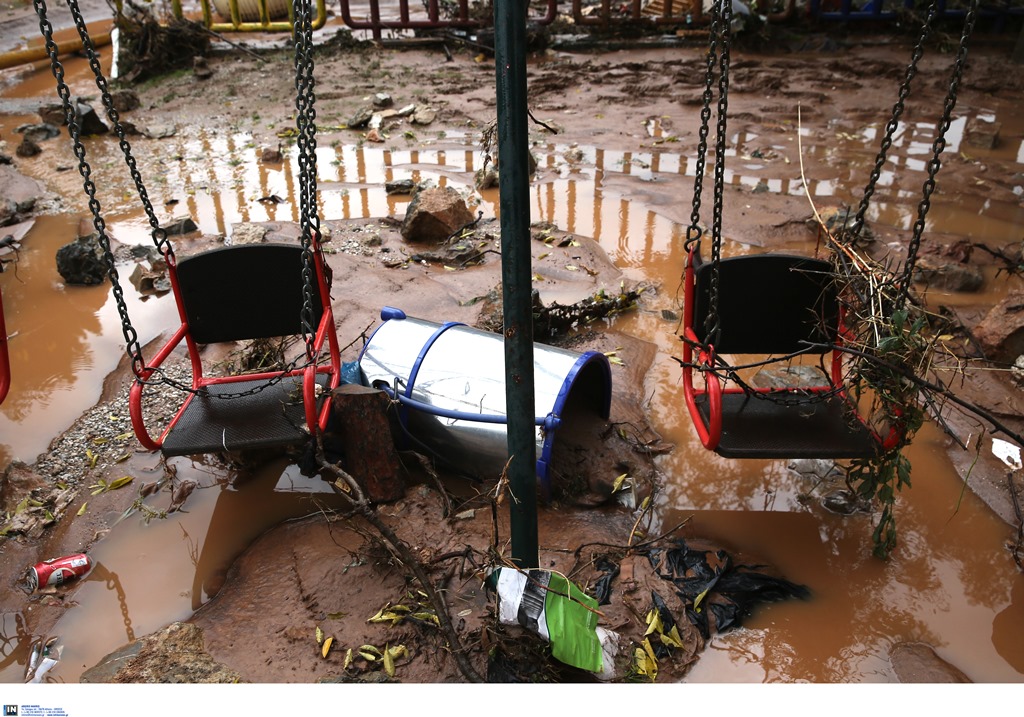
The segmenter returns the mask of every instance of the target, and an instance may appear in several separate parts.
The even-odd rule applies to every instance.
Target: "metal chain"
[[[77,0],[66,0],[83,45],[87,59],[94,74],[97,87],[100,91],[102,101],[119,141],[119,145],[141,201],[151,228],[151,235],[156,248],[164,258],[174,260],[173,249],[168,238],[167,231],[159,226],[159,222],[133,155],[117,110],[110,92],[107,79],[104,74]]]
[[[917,75],[917,65],[924,53],[924,45],[931,30],[931,25],[937,12],[937,0],[933,0],[929,8],[918,40],[913,50],[911,60],[906,70],[905,76],[898,93],[898,98],[893,107],[892,115],[887,124],[876,160],[853,223],[848,232],[849,241],[854,244],[859,239],[865,220],[865,215],[892,143],[892,139],[905,108],[905,102],[910,93],[912,80]]]
[[[966,60],[968,42],[976,19],[978,0],[972,0],[965,16],[963,31],[941,119],[938,126],[938,133],[932,145],[932,157],[927,166],[928,176],[923,186],[923,195],[918,208],[918,214],[913,229],[913,235],[908,248],[908,256],[904,267],[902,280],[894,309],[899,310],[905,306],[916,263],[925,224],[926,215],[930,207],[930,199],[936,185],[936,176],[941,167],[940,156],[946,145],[945,136],[950,127],[952,114],[956,104],[958,90]]]
[[[719,12],[721,13],[719,24],[721,50],[719,60],[718,96],[713,197],[712,246],[712,265],[709,292],[709,309],[705,321],[706,343],[716,344],[721,330],[718,312],[720,285],[720,271],[722,236],[722,221],[724,206],[724,186],[727,132],[728,86],[728,74],[730,59],[730,43],[732,12],[732,0],[720,0]]]
[[[702,200],[703,182],[706,169],[706,161],[713,94],[715,65],[717,64],[717,50],[718,16],[717,12],[712,12],[707,60],[705,88],[702,97],[703,103],[700,116],[701,122],[698,134],[698,142],[693,195],[690,222],[684,247],[688,255],[695,244],[699,244],[702,233],[700,226],[700,212]]]
[[[294,0],[294,29],[296,84],[296,118],[300,190],[299,195],[302,254],[303,304],[301,315],[302,331],[308,357],[313,358],[313,346],[316,330],[313,307],[314,258],[312,247],[315,240],[319,248],[320,229],[317,206],[316,125],[314,64],[312,50],[312,15],[311,0]]]
[[[47,17],[46,0],[33,0],[33,5],[39,19],[40,29],[50,61],[51,71],[57,82],[57,93],[61,100],[65,118],[86,195],[104,260],[121,323],[127,354],[131,357],[133,373],[138,377],[146,369],[137,333],[131,323],[116,267],[99,201],[96,197],[96,186],[91,177],[92,171],[86,157],[86,151],[81,139],[81,123],[78,112],[72,103],[69,88],[64,78],[64,69],[59,59],[58,48],[53,39],[53,28]]]

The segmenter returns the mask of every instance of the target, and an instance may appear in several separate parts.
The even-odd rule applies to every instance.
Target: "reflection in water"
[[[679,354],[676,326],[653,311],[617,318],[614,328],[656,343],[660,353],[648,376],[651,421],[677,449],[659,460],[665,486],[659,498],[659,525],[671,525],[692,514],[689,530],[766,561],[813,591],[812,600],[774,605],[757,612],[746,628],[714,639],[690,676],[689,681],[893,681],[887,651],[897,640],[922,640],[977,681],[1023,680],[1024,584],[1002,547],[1008,528],[969,493],[958,507],[961,485],[945,460],[942,440],[933,429],[922,432],[911,452],[916,487],[900,499],[901,547],[887,564],[869,557],[870,516],[837,517],[819,508],[809,485],[778,462],[725,460],[701,448],[685,418],[677,365],[666,357]],[[201,482],[184,512],[146,524],[133,515],[91,551],[101,570],[85,579],[73,594],[78,607],[67,611],[57,628],[65,640],[64,660],[51,679],[70,681],[133,633],[142,635],[189,615],[218,591],[230,562],[265,528],[287,517],[314,511],[311,488],[291,467],[271,466],[243,488],[231,488],[201,465],[182,461],[177,475]],[[119,325],[106,288],[74,290],[74,301],[46,264],[71,230],[71,220],[42,218],[22,257],[23,286],[4,273],[4,289],[18,380],[0,414],[0,465],[14,453],[28,460],[98,396],[101,381],[123,351]],[[694,160],[678,144],[664,143],[646,152],[552,144],[534,147],[540,169],[531,189],[531,217],[597,240],[629,277],[659,283],[668,309],[682,269]],[[297,221],[295,151],[278,164],[262,162],[251,135],[184,126],[161,144],[164,159],[149,191],[155,202],[188,213],[205,233],[229,236],[235,222]],[[400,179],[428,180],[469,193],[483,158],[468,136],[449,133],[440,147],[354,146],[342,143],[318,147],[320,210],[326,220],[400,216],[409,198],[387,195],[383,183]],[[849,202],[861,192],[879,128],[834,126],[835,137],[804,147],[806,163],[829,176],[808,178],[811,196]],[[870,219],[906,229],[913,220],[933,125],[901,124]],[[929,222],[980,241],[1003,242],[1024,219],[1020,206],[969,194],[933,203]],[[733,137],[727,183],[791,197],[805,194],[796,165],[746,152],[760,138],[746,131]],[[21,614],[7,613],[0,636],[0,680],[19,681],[30,643]],[[149,243],[148,227],[132,200],[112,204],[108,218],[114,234],[122,242]],[[128,291],[137,327],[168,327],[174,309],[166,300],[143,302]],[[949,135],[949,154],[960,151],[963,124],[959,119]],[[1024,165],[1024,147],[1000,149],[1002,160]],[[491,190],[478,196],[483,210],[496,215],[498,195]],[[115,146],[109,138],[94,138],[98,156]],[[664,139],[659,122],[649,125],[651,137]],[[772,148],[780,155],[794,153],[795,144]],[[730,254],[747,250],[733,242]]]
[[[78,223],[74,217],[39,217],[23,241],[17,265],[10,264],[1,276],[12,377],[11,391],[0,409],[0,469],[13,459],[33,462],[55,435],[69,426],[75,418],[98,401],[104,378],[115,368],[124,350],[119,316],[108,286],[67,286],[56,271],[54,257],[59,247],[75,238]],[[158,335],[169,315],[164,308],[173,309],[169,302],[145,301],[128,283],[125,294],[129,310],[143,343]]]
[[[216,593],[234,559],[265,530],[285,520],[337,507],[339,500],[320,478],[303,478],[295,466],[277,462],[262,469],[238,488],[228,485],[229,475],[198,462],[173,458],[179,479],[197,481],[200,487],[191,494],[183,510],[162,519],[145,520],[138,512],[119,522],[108,537],[89,551],[96,566],[74,591],[75,608],[67,610],[52,630],[63,642],[62,660],[47,676],[47,681],[77,682],[82,671],[136,636],[143,636],[190,615]],[[44,637],[24,634],[19,628],[18,616],[6,617],[0,641],[6,656],[0,666],[0,682],[18,682],[24,671],[31,642]],[[167,491],[146,500],[155,509],[167,507]]]

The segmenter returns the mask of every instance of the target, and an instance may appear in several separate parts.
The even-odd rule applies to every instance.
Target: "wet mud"
[[[726,460],[702,450],[686,419],[677,365],[683,244],[689,219],[702,73],[701,47],[693,47],[586,54],[551,51],[530,63],[530,109],[558,132],[530,126],[538,170],[531,184],[531,217],[573,237],[576,244],[553,250],[534,240],[535,285],[543,300],[567,303],[624,283],[653,286],[636,311],[588,328],[599,351],[618,352],[624,365],[613,365],[617,420],[642,429],[635,443],[659,448],[634,460],[649,466],[658,485],[649,536],[683,525],[678,535],[712,542],[810,588],[812,599],[761,606],[741,629],[711,636],[705,647],[662,676],[695,682],[886,682],[921,679],[894,656],[923,643],[950,674],[976,682],[1021,682],[1024,657],[1006,637],[1024,628],[1021,575],[1008,550],[1016,531],[1005,466],[991,458],[989,445],[965,453],[935,425],[921,432],[910,452],[915,486],[899,496],[900,544],[887,563],[870,557],[871,511],[837,516],[821,503],[833,484],[779,462]],[[147,521],[137,512],[121,520],[136,487],[89,496],[88,485],[133,473],[138,484],[165,474],[155,457],[133,449],[125,464],[115,454],[89,467],[84,443],[67,451],[82,461],[57,469],[83,489],[62,520],[38,541],[7,539],[3,548],[4,682],[20,682],[33,643],[59,633],[65,655],[49,679],[68,682],[129,640],[185,619],[203,628],[208,654],[251,682],[307,682],[339,675],[343,650],[323,659],[313,636],[318,625],[345,646],[402,642],[413,648],[397,679],[426,682],[460,678],[432,632],[409,625],[388,632],[365,620],[412,588],[390,558],[350,527],[322,514],[332,495],[278,463],[239,483],[231,467],[177,460],[175,480],[199,484],[181,511]],[[441,51],[327,51],[317,58],[320,191],[339,337],[350,360],[384,304],[433,321],[477,321],[480,299],[496,286],[497,255],[461,271],[418,261],[394,234],[409,198],[387,194],[383,183],[406,178],[457,187],[491,223],[499,212],[495,190],[474,191],[474,173],[484,165],[478,134],[494,117],[493,64],[467,52],[446,63]],[[729,254],[782,249],[811,254],[817,241],[809,198],[819,209],[858,202],[910,50],[904,38],[859,39],[819,52],[735,53],[723,227]],[[229,54],[211,58],[212,82],[183,74],[139,89],[143,103],[130,120],[149,132],[132,139],[160,216],[191,215],[201,231],[178,240],[184,253],[228,239],[245,222],[287,235],[297,218],[295,151],[280,133],[292,124],[288,57],[262,62]],[[61,433],[101,397],[100,415],[121,414],[120,328],[102,288],[74,293],[36,268],[26,290],[1,275],[17,386],[0,411],[0,463],[55,452]],[[1024,81],[1009,61],[1006,38],[990,38],[973,50],[929,220],[939,246],[965,238],[998,249],[1021,240],[1024,125],[1019,104]],[[901,257],[914,218],[930,141],[948,78],[948,54],[929,52],[869,218],[879,248]],[[572,570],[567,554],[589,541],[627,544],[637,515],[626,505],[576,510],[554,505],[540,510],[542,564]],[[410,544],[440,553],[468,542],[483,550],[495,540],[489,509],[444,526],[429,481],[381,512],[409,530]],[[100,136],[88,143],[91,161],[104,170],[103,201],[114,236],[126,246],[149,242],[114,139]],[[382,144],[343,126],[370,95],[382,91],[438,110],[432,125],[387,127]],[[105,569],[55,594],[28,597],[15,586],[18,574],[37,560],[86,548]],[[85,214],[79,181],[66,147],[51,140],[37,157],[17,161],[20,172],[42,179],[72,216]],[[1021,281],[975,252],[986,283],[978,294],[929,289],[926,300],[977,318]],[[459,634],[479,636],[488,599],[473,568],[461,564],[447,577],[458,589]],[[51,101],[52,79],[44,69],[4,72],[3,97]],[[147,343],[174,321],[167,297],[128,294]],[[984,403],[1017,391],[1000,372],[962,381],[963,396]],[[978,117],[1000,121],[1001,141],[991,149],[971,146],[963,132]],[[48,263],[55,247],[30,236],[19,272]],[[647,596],[612,627],[641,635]],[[59,237],[78,223],[61,217],[40,217],[35,232]],[[15,127],[30,116],[0,115],[0,132],[10,148]],[[68,76],[83,95],[90,92],[86,66],[72,63]],[[283,146],[283,162],[264,162],[262,148]],[[125,432],[123,414],[109,429],[86,440]],[[32,333],[57,314],[69,323]],[[151,499],[161,509],[171,501],[169,488]],[[501,512],[498,546],[509,534]],[[62,361],[50,369],[36,356]],[[251,615],[273,615],[257,627]]]

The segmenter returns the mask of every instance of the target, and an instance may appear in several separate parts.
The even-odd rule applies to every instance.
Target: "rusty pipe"
[[[0,54],[0,70],[7,69],[48,59],[49,57],[45,44],[12,51]],[[83,41],[79,38],[59,43],[61,53],[79,52],[83,49]],[[110,44],[111,40],[110,30],[97,35],[91,35],[93,47],[100,47]]]

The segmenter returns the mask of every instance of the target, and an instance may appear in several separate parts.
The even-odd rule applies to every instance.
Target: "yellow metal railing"
[[[292,32],[294,20],[294,8],[292,2],[285,0],[269,0],[224,0],[214,6],[211,0],[201,0],[203,23],[209,30],[220,32]],[[316,12],[312,20],[312,30],[320,29],[326,23],[326,0],[316,0]],[[172,11],[176,17],[182,18],[181,0],[172,0]],[[214,21],[214,13],[224,15],[226,9],[229,20],[220,22]],[[288,19],[282,18],[285,10]]]

